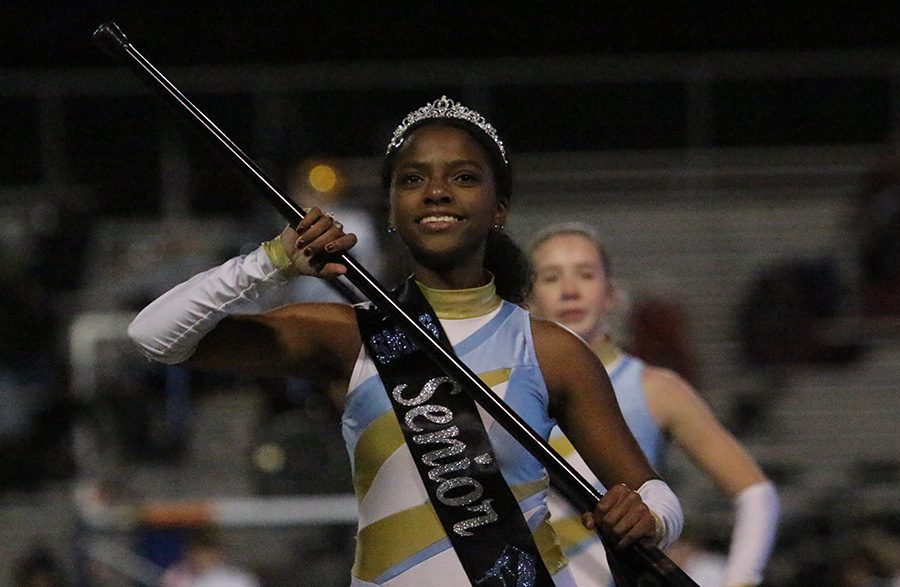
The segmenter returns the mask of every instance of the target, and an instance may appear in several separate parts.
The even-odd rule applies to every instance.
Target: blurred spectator
[[[65,577],[58,562],[48,548],[39,545],[31,548],[31,550],[18,561],[14,573],[15,587],[66,587],[70,584]]]
[[[51,297],[45,290],[10,263],[0,268],[0,346],[0,466],[4,471],[2,486],[29,487],[49,476],[63,478],[71,474],[71,463],[65,450],[70,407],[66,401],[61,372],[62,363],[58,345],[59,327]]]
[[[51,297],[45,289],[14,266],[6,265],[0,270],[0,332],[5,333],[0,339],[0,364],[5,368],[17,371],[22,378],[32,380],[45,379],[47,374],[46,367],[49,362],[56,359],[56,339],[58,328],[58,323]],[[0,250],[0,260],[5,257]]]
[[[82,286],[86,252],[96,216],[94,197],[77,190],[73,190],[60,194],[51,193],[31,207],[28,220],[31,237],[28,272],[30,277],[53,294],[71,292]]]
[[[739,309],[739,327],[745,355],[751,364],[761,366],[807,363],[824,363],[845,362],[857,358],[862,348],[854,333],[844,332],[834,327],[844,311],[844,288],[840,282],[834,261],[829,258],[814,259],[792,259],[781,262],[761,272],[752,284]]]
[[[182,560],[165,572],[160,583],[161,587],[261,587],[255,575],[228,562],[220,537],[214,530],[207,528],[189,530]]]
[[[647,294],[636,300],[631,310],[629,330],[631,339],[628,349],[631,353],[648,363],[675,371],[695,387],[700,387],[699,372],[689,341],[687,319],[683,307],[675,297],[659,294]]]
[[[721,587],[724,583],[726,574],[727,556],[724,552],[718,552],[708,547],[697,538],[686,532],[681,537],[666,553],[683,571],[701,587]]]
[[[862,300],[864,311],[870,316],[900,316],[900,131],[895,131],[889,142],[889,151],[877,163],[868,175],[863,189],[859,196],[858,221],[858,239],[860,250]]]
[[[843,587],[895,587],[900,584],[900,538],[890,533],[879,524],[870,522],[850,533],[839,549],[840,553],[837,584]]]

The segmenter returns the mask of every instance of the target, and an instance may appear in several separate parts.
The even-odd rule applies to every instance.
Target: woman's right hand
[[[292,261],[293,266],[300,275],[309,275],[328,279],[335,278],[346,273],[346,266],[330,260],[331,255],[344,252],[352,248],[357,242],[357,237],[353,234],[344,234],[342,225],[331,216],[322,212],[317,206],[308,210],[303,219],[296,227],[287,226],[280,235],[280,240],[285,252]]]
[[[638,541],[644,541],[649,544],[655,545],[659,543],[663,529],[659,527],[660,522],[645,503],[638,492],[630,489],[624,484],[617,484],[610,488],[596,505],[593,511],[584,513],[581,520],[587,529],[598,530],[616,550],[621,550]]]

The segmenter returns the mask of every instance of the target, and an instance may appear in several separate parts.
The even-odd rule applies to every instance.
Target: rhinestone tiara
[[[445,95],[440,98],[408,114],[394,131],[386,152],[389,153],[400,146],[404,140],[404,134],[413,124],[426,119],[454,118],[467,121],[475,125],[488,135],[497,145],[504,163],[508,164],[505,148],[495,128],[479,113],[449,98]]]

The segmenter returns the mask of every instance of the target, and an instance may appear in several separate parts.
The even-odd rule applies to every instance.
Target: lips
[[[421,217],[416,220],[417,223],[422,224],[447,223],[453,223],[461,221],[463,217],[457,214],[447,211],[433,211]]]
[[[427,231],[443,231],[452,228],[462,222],[465,219],[460,215],[445,211],[431,211],[428,214],[418,218],[416,222],[421,228]]]
[[[423,218],[418,221],[420,224],[443,223],[459,222],[460,219],[453,216],[441,215],[439,216],[428,216]]]
[[[587,310],[577,309],[569,309],[563,311],[559,313],[559,317],[560,321],[565,322],[574,322],[579,320],[583,318],[587,314]]]

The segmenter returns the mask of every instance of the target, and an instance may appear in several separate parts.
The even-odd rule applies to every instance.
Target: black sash
[[[479,587],[553,587],[553,581],[542,561],[517,501],[503,478],[474,401],[457,382],[438,369],[419,346],[389,319],[375,309],[356,306],[356,312],[361,336],[385,386],[407,444],[434,508],[472,584]],[[432,309],[411,277],[396,295],[400,305],[448,349],[452,347]]]

